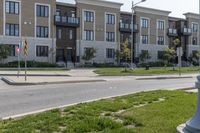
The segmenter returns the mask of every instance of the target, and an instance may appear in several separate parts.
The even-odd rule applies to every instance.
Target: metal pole
[[[19,79],[20,69],[20,52],[18,52],[18,76],[17,76]]]
[[[25,56],[25,81],[27,81],[27,60]]]
[[[133,33],[134,23],[133,25],[134,21],[133,23],[134,19],[133,21],[134,13],[134,1],[132,1],[132,12],[131,25],[131,67],[133,67],[133,50],[134,40]]]
[[[181,76],[181,47],[179,47],[179,76]]]

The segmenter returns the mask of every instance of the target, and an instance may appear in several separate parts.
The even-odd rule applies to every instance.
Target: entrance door
[[[72,49],[67,49],[67,61],[68,61],[72,62],[73,60],[73,54]]]
[[[63,61],[64,63],[64,49],[57,49],[56,52],[56,61],[59,62]]]

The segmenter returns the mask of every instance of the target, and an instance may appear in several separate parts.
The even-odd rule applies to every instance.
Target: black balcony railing
[[[56,19],[54,21],[56,25],[71,26],[73,26],[78,27],[80,23],[80,22],[79,18],[73,17],[64,16],[60,16],[56,15],[54,19]]]
[[[193,35],[192,34],[192,29],[190,28],[182,28],[181,30],[181,34],[187,36]]]
[[[133,27],[133,32],[138,32],[138,25],[137,24],[133,24],[133,26],[130,25],[132,24],[128,23],[120,23],[120,28],[119,26],[120,31],[125,32],[131,32],[132,31],[132,27]]]
[[[168,36],[178,36],[177,29],[169,28],[168,31]]]

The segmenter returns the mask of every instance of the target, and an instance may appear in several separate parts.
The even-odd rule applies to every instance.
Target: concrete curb
[[[158,80],[171,79],[182,79],[191,78],[195,78],[192,76],[186,76],[184,77],[156,77],[142,78],[138,78],[135,80]]]
[[[42,76],[47,76],[54,77],[52,76],[63,77],[70,77],[70,75],[65,74],[61,75],[63,74],[27,74],[27,76],[39,76],[44,77]],[[18,76],[18,74],[0,74],[0,76]],[[25,74],[19,74],[19,76],[25,76]]]
[[[93,80],[84,80],[70,81],[64,81],[50,82],[40,82],[36,83],[28,82],[16,82],[7,78],[3,77],[0,79],[9,85],[18,86],[24,86],[39,85],[45,85],[56,84],[60,84],[75,83],[84,83],[99,82],[106,82],[106,80],[99,79]]]

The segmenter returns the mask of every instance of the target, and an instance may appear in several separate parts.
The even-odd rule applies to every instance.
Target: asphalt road
[[[52,85],[32,86],[9,86],[1,81],[0,82],[0,118],[10,117],[11,116],[20,115],[26,113],[36,113],[33,111],[41,111],[44,109],[57,107],[83,102],[97,99],[122,95],[143,91],[153,90],[158,89],[176,89],[184,87],[193,87],[196,80],[195,78],[184,79],[150,80],[135,80],[130,77],[126,77],[114,78],[110,77],[107,82],[91,83],[67,84]]]

